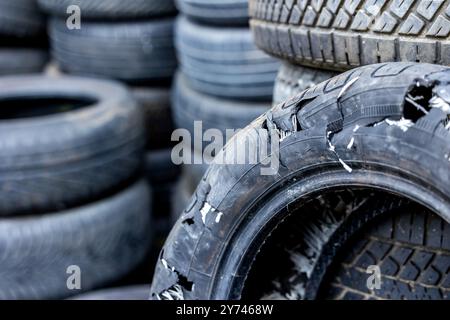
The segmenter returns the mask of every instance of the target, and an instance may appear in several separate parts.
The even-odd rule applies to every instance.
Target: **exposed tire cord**
[[[81,271],[81,292],[90,290],[107,285],[125,275],[138,265],[145,256],[150,245],[151,233],[149,189],[144,182],[140,182],[110,197],[91,204],[66,211],[58,212],[35,217],[4,219],[0,221],[0,245],[2,249],[0,277],[0,299],[52,299],[67,298],[75,293],[67,287],[69,275],[75,274],[73,270],[67,273],[68,267],[77,265]]]
[[[83,18],[94,19],[122,19],[143,18],[152,17],[170,14],[176,12],[173,0],[114,0],[102,1],[80,0],[38,0],[40,7],[47,12],[53,15],[64,17],[68,17],[67,10],[70,6],[75,5],[79,7]]]
[[[283,63],[278,73],[275,83],[273,99],[274,106],[296,95],[309,88],[333,77],[338,74],[334,72],[331,72],[305,67],[293,65],[289,63]]]
[[[273,55],[304,65],[329,69],[342,70],[369,64],[394,61],[410,61],[450,65],[450,44],[449,40],[450,30],[450,0],[430,1],[365,0],[319,1],[250,0],[251,25],[258,46]]]
[[[176,59],[173,44],[173,18],[147,21],[121,22],[83,22],[83,27],[78,30],[69,30],[64,19],[53,18],[50,22],[49,29],[53,57],[63,71],[73,74],[117,79],[132,83],[171,78],[176,66]]]
[[[190,87],[191,83],[183,73],[176,74],[173,90],[172,104],[174,121],[177,128],[184,128],[189,130],[192,136],[194,135],[194,121],[201,121],[202,133],[209,129],[217,129],[221,131],[225,140],[227,129],[241,129],[248,125],[249,123],[269,109],[271,103],[257,102],[235,101],[210,96],[199,92]]]
[[[143,110],[145,117],[145,121],[147,133],[147,149],[154,150],[167,148],[171,146],[171,137],[174,127],[171,114],[170,89],[163,88],[141,87],[132,87],[131,90],[134,97]]]
[[[448,68],[435,65],[408,63],[387,63],[367,66],[349,71],[309,89],[290,100],[276,106],[233,137],[233,141],[242,138],[254,130],[259,130],[261,138],[267,139],[284,131],[279,153],[280,165],[276,175],[261,175],[262,163],[230,166],[211,165],[184,212],[170,233],[157,264],[152,286],[152,295],[155,299],[167,297],[189,299],[238,299],[241,295],[241,287],[257,251],[267,235],[290,209],[289,203],[321,188],[356,185],[371,188],[384,187],[416,199],[450,222],[450,200],[446,194],[450,187],[449,148],[450,133],[446,130],[450,87],[450,72]],[[223,152],[234,152],[229,143]]]
[[[254,44],[250,30],[246,27],[216,27],[203,25],[190,21],[185,17],[178,17],[176,25],[176,46],[181,69],[188,78],[190,83],[197,91],[216,96],[232,99],[259,100],[271,101],[273,86],[279,66],[279,62],[258,49]]]
[[[4,0],[0,0],[0,36],[9,36],[23,38],[28,38],[38,36],[45,34],[45,19],[39,9],[35,0],[16,0],[12,1]]]
[[[331,299],[349,299],[353,300],[368,299],[422,300],[426,299],[437,300],[445,299],[450,301],[450,225],[439,217],[423,210],[412,210],[380,219],[358,235],[355,239],[342,249],[341,259],[336,259],[334,266],[330,267],[327,282],[324,286],[322,298]],[[371,290],[367,288],[368,266],[380,266],[381,276],[380,288]]]
[[[103,300],[115,300],[126,301],[147,300],[149,299],[150,285],[137,285],[133,286],[116,288],[105,289],[91,292],[73,297],[69,300],[92,300],[96,301]]]
[[[24,74],[37,73],[41,72],[44,68],[48,61],[48,54],[45,50],[28,48],[10,48],[0,47],[0,75]]]
[[[176,0],[177,6],[180,11],[187,16],[200,22],[208,24],[229,26],[234,25],[248,25],[248,0],[217,0],[213,1],[207,0]]]
[[[22,76],[20,77],[4,77],[0,82],[0,199],[0,216],[54,211],[85,203],[103,196],[121,186],[135,176],[141,167],[145,138],[144,126],[142,114],[126,88],[119,83],[72,77],[51,78],[42,76]]]

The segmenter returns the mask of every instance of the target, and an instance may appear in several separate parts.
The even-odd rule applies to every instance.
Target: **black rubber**
[[[54,18],[49,25],[49,29],[53,56],[63,71],[73,74],[117,79],[133,83],[151,80],[171,78],[176,66],[176,59],[173,44],[173,19],[169,18],[151,21],[117,22],[84,22],[81,30],[68,30],[65,20]]]
[[[46,65],[48,61],[48,53],[44,50],[40,49],[24,48],[6,48],[2,47],[0,50],[0,75],[25,74],[34,73],[38,73],[42,71]]]
[[[145,120],[147,132],[147,149],[152,150],[163,149],[171,146],[171,135],[174,129],[174,125],[172,120],[170,94],[170,89],[166,88],[144,87],[135,87],[130,89],[134,97],[143,109],[145,116]]]
[[[385,218],[379,219],[371,224],[343,248],[340,256],[329,269],[325,286],[322,290],[321,298],[330,299],[349,299],[356,300],[369,299],[422,300],[426,299],[437,300],[450,300],[450,225],[439,217],[431,213],[413,208]],[[381,276],[380,289],[369,290],[366,285],[368,276],[366,271],[370,265],[380,266]]]
[[[242,129],[253,120],[269,109],[271,103],[248,102],[244,101],[240,102],[213,97],[196,91],[190,87],[191,83],[184,74],[178,73],[175,79],[173,91],[172,105],[175,124],[177,128],[189,129],[192,137],[194,136],[194,121],[201,121],[202,129],[202,133],[209,129],[220,129],[225,139],[226,129]]]
[[[213,25],[223,25],[227,26],[234,25],[248,25],[248,0],[217,0],[213,1],[207,0],[177,0],[176,3],[179,10],[185,15],[200,22]]]
[[[158,16],[170,14],[176,12],[173,0],[113,0],[103,1],[81,0],[37,0],[41,8],[48,13],[63,17],[68,17],[67,8],[73,5],[79,6],[82,18],[93,19],[123,19],[142,18]]]
[[[107,289],[100,290],[76,296],[71,298],[71,300],[92,300],[97,301],[102,300],[125,301],[149,300],[150,285],[135,285],[135,286]]]
[[[333,77],[337,75],[337,73],[299,66],[293,65],[289,63],[283,63],[278,73],[275,83],[273,98],[274,105],[278,104],[296,95],[309,88]]]
[[[382,62],[401,61],[423,62],[450,65],[450,0],[431,1],[363,0],[300,1],[282,0],[250,0],[251,25],[258,46],[271,54],[301,64],[315,67],[339,70],[344,70],[358,66]]]
[[[0,0],[0,36],[8,36],[24,38],[28,38],[38,36],[45,34],[45,18],[39,10],[35,0],[16,0],[12,1],[8,0]]]
[[[260,100],[270,101],[272,97],[273,86],[279,66],[278,62],[261,51],[254,45],[250,30],[246,27],[216,27],[201,25],[190,21],[184,17],[179,17],[176,24],[176,46],[181,69],[190,80],[191,85],[198,91],[208,94],[231,99]]]
[[[147,253],[151,241],[150,202],[149,190],[144,182],[140,182],[112,196],[94,203],[67,211],[57,212],[36,217],[4,219],[0,221],[0,245],[2,249],[0,279],[0,299],[56,299],[65,298],[107,285],[125,275],[140,263]],[[67,273],[68,266],[79,266],[81,273],[81,290],[71,290],[67,288],[68,278],[75,273]]]
[[[247,138],[255,129],[260,139],[270,139],[273,147],[279,140],[279,170],[260,171],[269,165],[260,159],[256,164],[226,165],[214,164],[210,166],[185,211],[173,228],[162,251],[152,283],[152,297],[157,298],[212,299],[237,299],[241,297],[253,263],[264,243],[281,222],[291,214],[301,215],[308,211],[297,210],[325,192],[336,194],[337,190],[343,189],[355,192],[360,189],[411,201],[428,209],[448,222],[450,221],[450,199],[447,192],[450,187],[450,134],[446,128],[449,109],[450,69],[436,65],[409,63],[389,63],[366,66],[349,71],[309,89],[282,104],[276,106],[232,138],[236,141]],[[378,212],[366,210],[359,217],[358,229],[375,217]],[[223,152],[236,156],[233,144],[229,143]],[[274,154],[272,168],[276,167],[276,158]],[[385,199],[377,196],[370,199]]]
[[[145,139],[143,118],[140,110],[125,87],[119,83],[81,78],[64,77],[52,78],[41,76],[17,76],[0,79],[0,169],[0,216],[16,214],[27,214],[58,209],[59,210],[95,199],[114,190],[136,175],[141,166]]]

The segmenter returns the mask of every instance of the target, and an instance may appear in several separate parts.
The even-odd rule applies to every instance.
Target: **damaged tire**
[[[50,21],[49,30],[51,41],[52,53],[61,70],[72,74],[117,79],[132,83],[136,83],[153,80],[171,78],[177,65],[173,44],[173,18],[151,21],[119,22],[115,23],[101,22],[83,22],[83,27],[78,30],[69,30],[64,19],[55,18]]]
[[[272,155],[271,171],[260,171],[269,165],[260,159],[257,164],[211,165],[184,212],[172,230],[161,253],[152,284],[152,296],[156,299],[222,299],[259,298],[263,296],[265,283],[260,281],[258,294],[247,295],[251,279],[266,246],[275,232],[287,235],[283,232],[293,219],[315,218],[317,241],[313,251],[307,250],[315,260],[298,259],[297,295],[285,294],[284,298],[306,298],[315,296],[329,265],[347,240],[378,217],[391,217],[410,204],[441,219],[443,231],[438,250],[447,256],[450,214],[450,160],[448,116],[450,112],[450,69],[442,66],[412,63],[386,63],[358,68],[340,75],[302,92],[290,100],[275,107],[232,138],[236,143],[254,133],[261,139],[257,147],[275,150],[279,140],[279,152]],[[407,236],[421,236],[421,246],[429,247],[425,234],[431,234],[435,227],[422,223],[423,229],[413,224]],[[289,267],[292,262],[281,260],[282,251],[278,251],[277,267]],[[223,151],[237,156],[230,142]],[[321,218],[320,212],[333,214],[334,219]],[[327,224],[338,221],[338,228],[327,228]],[[412,294],[404,297],[415,299],[422,296]],[[442,282],[437,286],[441,291],[446,288]],[[448,279],[448,268],[444,276]]]
[[[293,65],[288,63],[283,63],[278,73],[275,83],[273,99],[273,104],[276,105],[296,95],[309,88],[333,77],[337,75],[337,73]]]
[[[0,216],[22,214],[60,210],[97,199],[116,190],[135,176],[141,167],[143,150],[145,145],[144,125],[141,112],[125,87],[115,82],[69,77],[52,78],[41,76],[3,77],[0,82]]]
[[[81,291],[88,291],[108,284],[119,279],[131,271],[144,259],[149,247],[151,238],[150,205],[149,189],[144,182],[139,182],[122,191],[95,203],[65,211],[49,213],[36,217],[6,219],[0,220],[0,247],[2,248],[0,282],[0,296],[1,300],[18,299],[57,299],[71,297],[75,291],[69,289],[67,285],[69,276],[79,270],[81,271]]]
[[[345,70],[363,65],[395,61],[409,61],[450,65],[450,1],[374,1],[370,0],[356,1],[315,1],[310,3],[306,1],[250,0],[251,25],[257,46],[273,55],[302,65],[337,70]]]
[[[248,0],[221,0],[217,1],[201,0],[177,0],[177,7],[182,13],[195,20],[209,24],[216,25],[248,25]]]
[[[120,19],[144,18],[165,15],[176,12],[173,0],[113,0],[103,1],[81,0],[38,0],[40,7],[48,13],[62,17],[67,17],[67,11],[70,6],[75,5],[80,8],[83,18],[94,19]]]
[[[261,51],[254,45],[250,30],[246,27],[229,28],[205,26],[190,21],[184,17],[179,17],[176,24],[176,46],[181,69],[188,78],[193,88],[199,92],[224,98],[250,100],[272,100],[273,86],[279,66],[278,62]]]

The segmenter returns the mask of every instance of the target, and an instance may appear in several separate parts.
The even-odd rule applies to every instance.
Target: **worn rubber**
[[[267,52],[302,65],[337,70],[346,70],[358,66],[382,62],[399,61],[421,62],[450,65],[450,1],[446,0],[433,1],[367,0],[296,1],[286,0],[250,0],[251,26],[258,46]]]
[[[190,18],[207,24],[228,26],[233,25],[248,25],[248,0],[217,0],[213,1],[205,0],[177,0],[176,2],[178,10]]]
[[[171,137],[174,127],[171,111],[170,90],[169,88],[139,87],[132,87],[131,90],[132,94],[144,111],[147,134],[147,149],[151,150],[155,150],[167,148],[171,146]]]
[[[53,18],[49,25],[49,29],[53,57],[63,71],[73,74],[117,79],[133,83],[151,80],[171,78],[176,66],[176,59],[173,44],[173,18],[145,21],[123,22],[84,22],[81,30],[68,30],[64,19]]]
[[[279,66],[278,62],[255,47],[250,31],[247,27],[216,27],[201,25],[190,21],[184,17],[179,17],[176,24],[176,46],[181,69],[185,75],[189,77],[192,87],[201,92],[212,95],[231,99],[260,100],[270,101],[272,97],[273,86]]]
[[[159,16],[175,13],[176,11],[173,0],[114,0],[102,1],[80,0],[37,0],[42,10],[43,10],[50,14],[68,18],[67,9],[70,5],[75,5],[80,7],[82,18],[95,19],[120,19],[143,18]]]
[[[202,133],[209,129],[216,129],[220,130],[225,138],[227,128],[236,130],[243,128],[260,115],[269,109],[270,103],[240,101],[235,101],[213,97],[196,91],[190,87],[191,83],[184,74],[178,73],[175,79],[173,90],[173,115],[176,128],[188,129],[193,137],[194,133],[194,121],[201,121],[202,129]]]
[[[260,169],[268,167],[260,161],[256,164],[211,165],[182,216],[172,230],[162,251],[152,283],[153,298],[214,299],[239,299],[252,264],[265,240],[288,215],[297,212],[295,208],[315,194],[320,195],[323,190],[362,188],[392,194],[414,200],[449,222],[450,218],[450,199],[447,192],[450,187],[450,133],[445,129],[449,110],[431,106],[429,100],[433,95],[448,104],[450,88],[450,69],[436,65],[409,63],[388,63],[367,66],[351,70],[307,90],[270,110],[232,138],[223,151],[234,155],[233,142],[246,137],[256,130],[259,139],[270,139],[275,143],[280,136],[279,170],[263,175]],[[429,113],[423,113],[410,102],[410,96]],[[372,219],[372,215],[362,214],[360,227]],[[409,123],[405,130],[401,124]],[[221,152],[215,157],[220,160]]]
[[[0,299],[60,299],[101,287],[119,279],[128,273],[141,262],[148,250],[151,238],[151,223],[149,218],[150,202],[149,190],[144,182],[140,182],[112,196],[91,204],[66,211],[56,212],[33,217],[4,219],[0,221],[0,245],[2,249],[0,277]],[[73,273],[66,273],[68,266],[78,266],[81,271],[81,290],[69,290],[67,286],[68,279]]]
[[[119,288],[105,289],[87,293],[85,294],[76,296],[71,298],[71,300],[92,300],[97,301],[101,300],[125,301],[129,301],[148,300],[149,296],[150,289],[150,285],[134,285],[136,286],[123,287]]]
[[[337,73],[299,66],[293,65],[289,63],[283,63],[278,73],[275,83],[273,98],[274,105],[278,104],[296,95],[309,88],[333,77],[337,75]]]
[[[0,0],[0,36],[8,36],[23,38],[29,38],[39,36],[45,33],[45,19],[39,9],[35,0],[16,0],[12,1],[6,0]]]
[[[48,61],[48,53],[44,50],[40,49],[24,48],[0,48],[0,75],[26,74],[33,73],[39,73],[43,70],[46,65]]]
[[[37,212],[57,210],[84,203],[102,196],[116,189],[135,176],[141,167],[143,150],[145,145],[145,134],[142,114],[127,90],[123,85],[115,82],[71,77],[17,76],[0,79],[0,101],[2,108],[0,127],[0,210],[0,216],[16,214],[31,214]],[[47,114],[39,114],[46,108],[37,98],[73,98],[88,99],[88,105],[82,108],[65,111],[65,105],[61,105],[60,109]],[[10,110],[7,106],[9,100],[12,104],[16,98],[28,101],[23,107],[29,108],[24,113],[22,109]]]

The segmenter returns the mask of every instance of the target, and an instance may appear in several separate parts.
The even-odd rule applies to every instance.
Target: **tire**
[[[273,101],[274,105],[281,103],[290,98],[313,86],[331,78],[337,75],[337,73],[293,65],[288,63],[284,63],[279,70],[275,83]]]
[[[144,18],[159,16],[175,13],[176,11],[174,4],[172,0],[129,0],[125,1],[115,0],[110,0],[106,2],[101,1],[79,0],[38,0],[40,7],[49,14],[56,15],[62,17],[68,17],[67,11],[69,6],[76,5],[80,7],[82,18],[93,19],[121,19]]]
[[[0,36],[26,38],[39,36],[45,33],[45,19],[39,10],[35,1],[36,0],[18,0],[14,1],[2,0],[0,3]]]
[[[66,77],[52,78],[41,76],[17,76],[0,79],[0,106],[2,111],[0,115],[0,176],[0,216],[45,212],[60,210],[94,200],[116,190],[136,175],[141,168],[145,137],[141,112],[124,86],[115,82]]]
[[[135,87],[131,89],[134,97],[143,110],[145,115],[145,120],[147,131],[147,149],[151,150],[155,150],[168,148],[172,145],[171,140],[171,135],[174,129],[171,112],[170,93],[170,89],[162,88]]]
[[[370,0],[356,1],[351,0],[339,1],[316,1],[309,4],[305,1],[300,2],[273,0],[250,0],[250,14],[253,19],[251,23],[257,46],[273,55],[302,65],[335,70],[344,70],[363,65],[395,61],[406,61],[432,63],[446,65],[450,65],[450,45],[449,38],[450,30],[449,1],[374,1]]]
[[[58,299],[73,296],[74,292],[79,293],[106,285],[125,275],[140,263],[145,256],[150,245],[151,225],[149,218],[150,205],[149,190],[145,183],[139,182],[113,196],[85,206],[66,211],[42,215],[38,217],[14,218],[0,221],[0,245],[2,249],[0,283],[0,299]],[[74,271],[67,271],[69,266],[78,266],[81,273],[81,291],[68,290],[67,284],[70,275],[75,275]]]
[[[176,3],[179,10],[185,15],[194,20],[208,24],[229,26],[232,25],[248,25],[248,0],[223,0],[211,2],[207,0],[177,0]]]
[[[38,49],[24,48],[20,49],[16,48],[0,48],[0,76],[6,75],[19,74],[39,73],[42,72],[48,61],[48,53],[44,50]]]
[[[217,129],[221,131],[224,137],[226,137],[226,129],[239,129],[243,128],[260,115],[267,111],[270,106],[268,103],[248,102],[240,102],[217,98],[200,93],[189,87],[188,78],[181,73],[176,76],[173,92],[173,115],[176,128],[183,128],[189,130],[192,136],[194,135],[194,121],[201,121],[202,127],[202,133],[209,129]]]
[[[134,286],[124,287],[120,288],[106,289],[96,291],[73,297],[71,300],[94,300],[98,301],[101,300],[113,300],[124,301],[128,300],[132,301],[143,300],[148,300],[149,296],[150,289],[150,285],[136,285]]]
[[[255,47],[249,28],[231,28],[204,26],[190,21],[184,17],[179,17],[176,24],[176,46],[182,72],[188,77],[193,88],[204,93],[229,99],[270,101],[272,97],[273,87],[279,65],[276,60],[268,56]]]
[[[450,69],[435,65],[408,63],[389,63],[368,66],[349,71],[316,86],[288,101],[275,107],[234,136],[233,141],[238,142],[256,130],[260,139],[271,139],[274,148],[279,134],[279,153],[278,170],[260,171],[268,166],[261,161],[256,164],[211,165],[192,198],[185,212],[173,228],[162,251],[152,283],[152,298],[221,299],[257,298],[242,295],[259,251],[282,222],[293,216],[300,217],[311,211],[303,208],[314,200],[324,212],[324,206],[320,200],[325,195],[336,196],[340,190],[353,193],[354,200],[363,196],[371,201],[390,201],[372,206],[373,210],[351,210],[349,223],[356,228],[343,228],[352,234],[381,214],[391,214],[392,204],[406,199],[450,222],[450,199],[447,193],[450,187],[449,148],[450,133],[445,128],[448,115]],[[232,157],[235,153],[232,142],[222,151]],[[299,264],[305,269],[306,280],[311,269],[307,260]],[[331,206],[346,214],[347,205]],[[277,161],[273,161],[270,168],[276,168]],[[320,228],[315,235],[323,235]]]
[[[173,18],[154,21],[119,22],[114,23],[100,22],[84,22],[81,30],[68,30],[63,19],[52,19],[49,26],[53,56],[63,71],[73,74],[98,77],[111,78],[133,83],[159,79],[171,78],[176,66],[176,59],[173,46]]]

